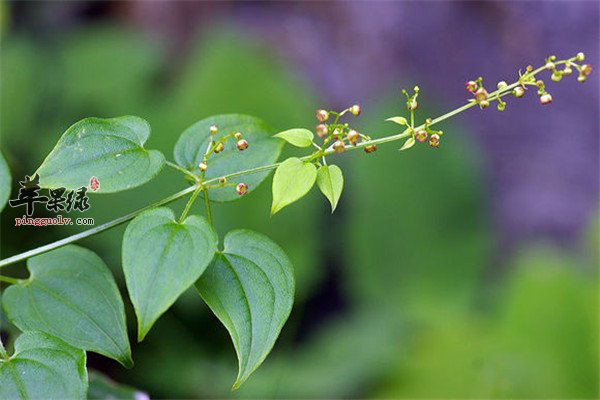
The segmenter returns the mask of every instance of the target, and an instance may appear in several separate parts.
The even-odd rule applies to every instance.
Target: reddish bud
[[[248,185],[245,183],[240,183],[236,186],[236,190],[237,194],[241,196],[246,194],[248,190]]]
[[[320,124],[316,126],[316,132],[318,136],[322,138],[328,135],[328,129],[327,125],[323,124]]]
[[[219,153],[223,151],[224,150],[224,146],[221,142],[217,144],[214,150],[215,153]]]
[[[341,153],[345,151],[345,145],[343,141],[339,140],[338,140],[333,144],[333,148],[336,153]]]
[[[541,96],[540,97],[540,102],[543,106],[544,105],[548,104],[552,102],[552,96],[548,93],[546,93]]]
[[[235,139],[237,140],[241,140],[242,138],[242,134],[240,132],[236,132],[234,135]]]
[[[227,178],[225,177],[221,177],[220,179],[219,177],[219,182],[221,185],[225,185],[227,182]]]
[[[375,152],[377,150],[377,146],[373,144],[372,145],[368,145],[364,147],[364,150],[367,154]]]
[[[347,135],[347,138],[350,144],[355,145],[357,144],[360,137],[360,135],[357,131],[353,130],[350,130]]]
[[[242,139],[237,142],[236,146],[239,151],[243,151],[249,147],[248,142],[244,139]]]
[[[320,109],[316,111],[316,117],[320,122],[324,122],[329,118],[329,114],[326,110]]]
[[[429,142],[429,146],[435,148],[439,147],[440,141],[440,136],[437,134],[432,134],[430,137]]]
[[[424,142],[427,140],[428,134],[425,130],[420,130],[415,133],[415,139],[420,142]]]
[[[350,106],[349,112],[354,115],[356,116],[360,115],[361,111],[361,109],[360,105],[356,104],[351,107]]]
[[[581,74],[585,76],[589,76],[592,72],[592,66],[589,64],[585,64],[581,66]]]
[[[475,99],[479,102],[486,100],[487,100],[488,96],[488,93],[486,89],[482,87],[483,88],[480,88],[474,93],[475,97]]]
[[[469,81],[465,83],[465,86],[466,90],[472,93],[475,93],[478,87],[477,83],[474,81]]]
[[[218,130],[217,126],[213,124],[213,125],[210,126],[209,130],[211,135],[215,135],[218,131]]]

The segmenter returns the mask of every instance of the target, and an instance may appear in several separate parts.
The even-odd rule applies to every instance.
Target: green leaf
[[[138,342],[143,339],[157,319],[176,301],[178,297],[198,279],[213,258],[217,245],[217,236],[203,217],[192,215],[181,223],[176,221],[172,210],[168,208],[157,208],[142,213],[131,222],[125,232],[123,240],[123,267],[127,286],[138,320]]]
[[[177,142],[174,151],[175,160],[181,166],[194,173],[199,174],[199,164],[202,160],[210,140],[209,127],[214,124],[218,127],[218,132],[215,136],[216,139],[233,132],[240,132],[249,143],[249,147],[242,152],[237,151],[234,138],[229,139],[225,145],[225,150],[210,157],[209,165],[205,175],[207,179],[216,178],[233,173],[274,163],[278,158],[283,146],[283,142],[273,138],[273,130],[266,123],[259,119],[251,116],[234,114],[229,114],[209,117],[196,123],[184,131]],[[269,175],[270,171],[265,171],[227,179],[229,183],[236,184],[244,181],[248,186],[248,192],[254,190]],[[211,189],[210,194],[210,201],[232,201],[240,198],[232,187]]]
[[[101,183],[97,193],[108,193],[121,191],[142,185],[158,174],[164,165],[165,161],[164,156],[158,150],[147,150],[142,147],[150,135],[150,127],[146,121],[138,117],[125,116],[111,119],[87,118],[72,125],[64,134],[36,172],[40,177],[40,186],[46,188],[66,187],[68,189],[76,189],[83,186],[87,187],[91,177],[96,176]]]
[[[271,210],[271,215],[273,215],[288,205],[296,201],[305,195],[315,183],[317,172],[315,165],[311,163],[307,163],[297,158],[287,158],[276,170],[274,175],[272,188],[273,200]]]
[[[8,200],[10,196],[11,186],[11,178],[10,171],[6,162],[6,161],[1,152],[0,153],[0,211],[2,211]]]
[[[280,138],[293,145],[302,148],[311,146],[314,136],[314,134],[310,131],[306,129],[300,128],[290,129],[279,133],[273,136],[279,138]]]
[[[414,146],[415,142],[415,141],[414,137],[410,137],[405,141],[403,145],[399,150],[402,151],[409,149]]]
[[[21,334],[15,343],[15,353],[9,358],[0,358],[0,399],[82,399],[86,398],[87,385],[86,356],[84,351],[72,347],[61,340],[46,333],[31,331]]]
[[[406,119],[406,118],[399,116],[395,117],[392,117],[385,120],[388,121],[394,122],[400,125],[408,126],[409,125],[407,120]]]
[[[267,237],[249,230],[236,230],[228,233],[225,238],[223,252],[218,253],[208,269],[196,283],[196,287],[204,300],[230,333],[238,357],[239,371],[233,388],[237,389],[264,360],[272,348],[292,308],[295,286],[291,262],[281,248]]]
[[[98,399],[99,400],[109,400],[118,399],[123,400],[127,399],[134,400],[149,400],[148,394],[134,388],[114,382],[102,374],[96,371],[90,370],[88,374],[89,376],[89,384],[87,396],[88,400]]]
[[[342,192],[344,183],[343,174],[340,168],[335,165],[324,165],[318,169],[317,176],[317,185],[321,191],[327,198],[331,202],[332,214],[336,208]]]
[[[112,274],[104,262],[92,251],[74,245],[70,245],[29,259],[27,264],[30,274],[30,278],[7,288],[2,299],[7,318],[23,331],[36,330],[47,332],[65,341],[73,346],[105,355],[118,361],[126,367],[133,366],[127,333],[124,306]]]

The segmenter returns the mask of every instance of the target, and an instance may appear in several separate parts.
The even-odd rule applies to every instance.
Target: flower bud
[[[475,93],[475,90],[476,92],[478,86],[476,82],[474,81],[469,81],[465,83],[465,88],[468,92]]]
[[[479,105],[481,109],[487,108],[490,104],[488,100],[483,100],[479,102]]]
[[[218,131],[218,130],[217,126],[213,124],[213,125],[210,126],[209,130],[211,135],[215,135]]]
[[[581,74],[585,76],[589,76],[592,72],[592,66],[589,64],[585,64],[581,66]]]
[[[558,72],[560,71],[556,71],[552,74],[551,79],[552,81],[557,82],[558,82],[562,80],[562,73]]]
[[[240,183],[236,186],[236,190],[237,194],[241,196],[246,194],[248,190],[248,185],[245,183]]]
[[[587,77],[583,75],[579,75],[577,79],[579,81],[577,82],[584,83],[587,79]]]
[[[523,87],[519,86],[512,91],[512,93],[516,98],[520,98],[524,96],[525,92],[525,90]]]
[[[577,61],[584,61],[585,59],[585,54],[583,52],[579,52],[576,57]]]
[[[433,134],[430,136],[429,145],[434,148],[435,148],[439,147],[440,141],[440,136],[437,134]]]
[[[413,111],[415,111],[419,106],[418,101],[417,103],[416,99],[412,99],[408,105],[407,106],[408,110]]]
[[[377,146],[373,144],[372,145],[368,145],[364,147],[364,152],[368,154],[376,151],[377,150]]]
[[[339,140],[338,140],[333,144],[333,148],[336,153],[341,153],[345,151],[345,145],[343,141]]]
[[[215,153],[219,153],[223,151],[224,149],[224,144],[221,142],[217,144],[214,150]]]
[[[572,70],[570,66],[568,65],[567,65],[562,72],[564,76],[565,75],[569,75],[572,74]]]
[[[361,109],[360,105],[356,104],[349,108],[350,113],[356,116],[360,115],[361,111]]]
[[[242,134],[240,132],[236,132],[234,135],[235,139],[239,141],[240,140],[242,139]]]
[[[543,106],[544,105],[548,104],[552,102],[552,96],[548,93],[546,93],[541,96],[540,97],[540,102]]]
[[[547,62],[545,66],[545,69],[549,71],[551,71],[555,69],[555,64],[552,62]]]
[[[425,121],[426,124],[428,125],[432,124],[433,120],[431,118],[427,118]]]
[[[320,124],[316,126],[316,132],[318,136],[322,138],[328,135],[328,129],[327,125],[321,124]]]
[[[420,130],[415,133],[415,139],[420,142],[424,142],[427,140],[428,134],[425,130]]]
[[[475,99],[479,102],[486,100],[488,97],[488,92],[482,87],[483,88],[479,88],[475,93]]]
[[[532,65],[528,65],[526,68],[526,72],[532,72],[534,68]]]
[[[199,168],[202,172],[206,171],[207,167],[207,166],[206,162],[203,162],[199,163]]]
[[[227,183],[227,179],[226,177],[222,177],[220,178],[219,179],[219,184],[223,186]]]
[[[245,139],[240,139],[236,144],[236,146],[239,151],[243,151],[248,148],[249,144],[248,143]]]
[[[348,138],[349,143],[355,146],[357,144],[360,137],[360,135],[357,131],[353,130],[350,130],[347,135],[347,140]]]
[[[506,107],[506,103],[498,103],[497,108],[498,111],[504,111]]]
[[[329,114],[326,110],[320,109],[319,108],[316,112],[316,117],[320,122],[324,122],[328,119],[329,115]]]
[[[505,88],[509,85],[504,81],[500,81],[499,83],[498,81],[497,88],[500,90]]]

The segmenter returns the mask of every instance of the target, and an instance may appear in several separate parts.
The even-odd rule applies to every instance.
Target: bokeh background
[[[270,183],[239,201],[212,207],[220,235],[234,228],[250,228],[266,233],[287,251],[297,271],[297,296],[293,312],[271,355],[239,392],[229,391],[238,366],[227,332],[193,291],[187,292],[157,324],[143,343],[132,345],[136,367],[127,371],[111,360],[90,353],[89,366],[113,380],[142,390],[157,398],[599,398],[598,268],[599,264],[599,81],[596,73],[583,86],[573,77],[548,85],[555,102],[542,108],[533,93],[509,101],[506,112],[471,110],[443,124],[444,142],[437,152],[424,146],[399,154],[396,144],[382,146],[374,155],[351,152],[335,161],[345,169],[346,185],[339,208],[332,216],[324,198],[315,189],[303,200],[269,219]],[[512,81],[527,64],[539,65],[550,53],[566,59],[583,50],[594,67],[598,66],[599,2],[413,2],[373,1],[315,2],[191,2],[163,1],[93,2],[1,2],[0,117],[1,144],[15,181],[36,168],[69,125],[86,116],[110,117],[131,114],[146,118],[154,129],[148,145],[170,155],[179,134],[193,122],[215,113],[240,112],[260,116],[277,129],[315,126],[315,108],[341,109],[358,101],[364,110],[355,126],[374,137],[393,133],[397,128],[383,119],[404,111],[400,90],[419,84],[422,94],[420,118],[439,115],[465,103],[464,81],[481,75],[492,88],[498,80]],[[187,186],[176,173],[166,169],[157,180],[131,192],[92,197],[89,213],[100,224]],[[14,220],[21,210],[5,209],[2,215],[2,258],[83,230],[76,227],[14,228]],[[80,243],[97,252],[111,266],[125,296],[120,260],[120,244],[124,226]],[[6,275],[26,276],[24,263],[6,269]],[[130,303],[125,299],[131,334],[136,330]],[[4,319],[3,336],[14,331]],[[184,205],[180,202],[171,205],[178,212]]]

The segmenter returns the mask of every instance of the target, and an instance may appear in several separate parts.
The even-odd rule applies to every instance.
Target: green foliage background
[[[265,184],[239,202],[219,204],[212,209],[219,236],[233,229],[246,228],[265,233],[285,249],[294,265],[297,279],[296,304],[271,356],[238,392],[229,392],[236,369],[235,353],[225,330],[194,292],[186,295],[155,326],[142,344],[133,344],[134,369],[127,371],[114,362],[89,354],[89,364],[121,382],[149,392],[154,397],[254,397],[395,397],[511,397],[598,398],[598,218],[577,249],[566,250],[539,243],[508,257],[498,255],[495,234],[488,217],[485,162],[467,138],[464,127],[447,124],[443,149],[434,152],[422,147],[400,155],[394,145],[382,146],[376,154],[349,153],[335,162],[345,170],[346,188],[333,217],[328,204],[315,188],[305,199],[270,218],[270,186]],[[277,129],[314,126],[314,108],[329,106],[318,91],[260,45],[231,30],[216,30],[197,42],[184,59],[173,62],[162,47],[127,31],[98,26],[42,41],[20,34],[3,35],[0,96],[2,149],[13,174],[13,195],[17,180],[35,169],[69,125],[86,116],[138,115],[151,123],[152,133],[148,146],[169,155],[180,133],[196,121],[213,114],[236,112],[259,116]],[[157,179],[133,191],[91,197],[92,209],[84,215],[102,223],[186,187],[179,174],[166,169]],[[6,208],[2,215],[2,258],[81,230],[77,227],[15,228],[13,222],[21,210]],[[364,105],[359,128],[374,137],[394,132],[395,126],[382,120],[397,113],[402,104],[396,92],[383,93],[378,102]],[[98,253],[113,271],[124,295],[120,250],[124,226],[80,243]],[[136,332],[131,304],[126,300],[130,338]],[[26,276],[24,264],[5,269],[8,276]],[[433,116],[447,107],[427,109]],[[204,214],[199,202],[192,213]],[[1,329],[12,332],[4,318]],[[171,205],[179,212],[183,202]]]

